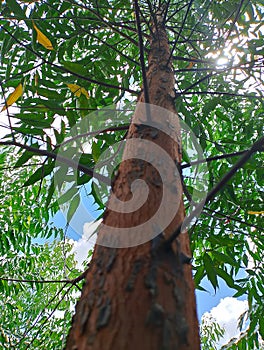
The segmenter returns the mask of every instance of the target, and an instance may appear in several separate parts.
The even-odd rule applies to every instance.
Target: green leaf
[[[234,288],[234,281],[232,277],[232,276],[222,269],[215,267],[216,274],[222,278],[227,284],[230,288]]]
[[[78,192],[78,188],[73,185],[73,187],[72,187],[66,191],[63,195],[58,198],[58,202],[60,205],[71,200],[75,197],[76,193]]]
[[[94,182],[92,182],[91,187],[91,193],[90,193],[93,197],[94,198],[94,202],[99,206],[99,209],[104,209],[105,207],[102,201],[101,202],[101,198],[98,195],[99,192],[100,194],[100,191],[97,184]]]
[[[26,150],[25,150],[23,154],[21,156],[17,161],[15,164],[15,167],[19,167],[23,165],[36,154],[36,153]],[[39,147],[40,146],[36,143],[34,144],[31,145],[31,146],[38,149]]]
[[[102,152],[101,149],[101,144],[103,144],[99,141],[97,142],[93,142],[92,145],[92,155],[95,162],[97,162]]]
[[[205,253],[203,257],[204,265],[206,272],[207,276],[213,287],[216,291],[216,289],[218,286],[217,275],[214,266],[214,264],[210,256],[206,253]]]
[[[64,62],[61,62],[64,68],[69,72],[75,73],[76,74],[81,77],[85,77],[87,75],[87,71],[84,67],[83,64],[80,64],[72,62],[62,61]]]
[[[226,254],[224,254],[215,250],[212,254],[215,259],[221,263],[226,263],[232,265],[230,266],[236,265],[237,265],[237,264],[234,258]]]
[[[218,104],[219,103],[219,99],[217,98],[213,98],[205,104],[203,108],[203,114],[207,116],[208,116],[208,115],[211,111],[215,109],[215,108]]]
[[[23,187],[25,187],[34,184],[48,175],[53,171],[55,163],[53,161],[52,163],[44,165],[37,169],[34,174],[31,175],[28,180],[24,183]]]
[[[199,266],[194,276],[194,280],[195,282],[196,288],[198,287],[205,274],[204,267],[205,266]]]
[[[78,192],[72,199],[70,203],[70,204],[67,214],[67,221],[69,224],[78,207],[80,203],[80,196]]]
[[[80,186],[89,182],[92,178],[92,177],[86,174],[80,175],[80,174],[78,171],[77,184],[79,186]]]
[[[26,18],[25,12],[24,11],[21,7],[17,1],[13,0],[6,0],[6,2],[9,7],[14,14],[18,19],[21,18],[23,19]]]

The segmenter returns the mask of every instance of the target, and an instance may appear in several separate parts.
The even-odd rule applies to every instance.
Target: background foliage
[[[1,233],[0,237],[1,261],[1,342],[5,348],[18,343],[20,348],[59,348],[67,329],[75,293],[70,291],[58,307],[56,305],[71,284],[60,292],[61,283],[30,283],[7,281],[6,278],[58,280],[77,277],[80,272],[76,271],[65,251],[71,252],[67,243],[39,244],[37,238],[63,238],[63,233],[51,227],[48,222],[59,209],[54,192],[54,175],[59,173],[64,182],[61,187],[71,183],[73,174],[65,166],[55,167],[56,152],[74,125],[91,112],[114,104],[127,105],[136,100],[142,84],[142,72],[139,60],[138,32],[133,4],[122,0],[104,1],[23,1],[7,0],[1,2],[0,29],[1,52],[0,81],[4,109],[13,102],[13,106],[1,111],[6,117],[6,134],[1,141]],[[180,118],[191,127],[199,141],[208,162],[209,189],[219,182],[241,155],[261,137],[263,130],[263,5],[263,1],[199,1],[145,1],[140,2],[141,27],[146,56],[149,48],[150,22],[154,19],[161,4],[166,11],[166,25],[171,46],[176,79],[176,105]],[[194,260],[193,264],[197,288],[202,289],[201,281],[206,276],[216,290],[219,279],[223,279],[234,291],[235,296],[247,295],[249,306],[249,329],[231,349],[259,349],[259,336],[264,336],[263,309],[263,238],[261,231],[263,220],[263,144],[206,207],[190,232]],[[89,119],[86,132],[112,127],[111,132],[103,132],[92,140],[91,151],[84,150],[78,164],[93,169],[101,152],[123,137],[131,116],[125,115],[115,124],[110,120],[100,125],[95,117]],[[80,191],[91,179],[91,173],[78,168],[76,175],[79,180],[60,201],[61,204],[72,198],[68,216],[69,222],[80,201]],[[184,180],[189,193],[193,194],[195,167],[189,165],[189,156],[184,154]],[[47,312],[56,308],[65,312],[65,318],[49,317]],[[96,194],[93,181],[92,194],[99,207],[103,209],[103,204]],[[77,148],[72,144],[72,155],[77,154]],[[245,277],[237,277],[242,268]],[[188,212],[188,195],[185,199]],[[65,276],[65,265],[69,267]]]

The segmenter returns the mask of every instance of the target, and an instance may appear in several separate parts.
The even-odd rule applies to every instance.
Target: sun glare
[[[229,61],[228,58],[223,56],[224,57],[219,57],[216,62],[216,66],[219,67],[221,67],[227,65]]]

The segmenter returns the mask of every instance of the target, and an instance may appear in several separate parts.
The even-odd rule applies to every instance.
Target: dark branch
[[[254,229],[260,230],[260,232],[264,229],[256,225],[252,224],[249,223],[242,220],[226,214],[224,214],[218,211],[213,210],[207,207],[204,207],[205,210],[220,216],[224,218],[224,219],[228,219],[228,220],[237,222],[249,227],[256,228]]]
[[[53,283],[57,283],[72,284],[74,285],[84,279],[87,274],[89,267],[88,265],[88,268],[80,275],[74,279],[70,280],[66,279],[60,280],[43,280],[25,279],[12,278],[4,277],[0,277],[0,280],[8,281],[12,282],[27,283],[37,283],[42,284]]]
[[[241,94],[228,92],[224,92],[206,91],[196,91],[188,92],[188,91],[183,94],[184,93],[178,93],[176,97],[177,98],[178,98],[182,95],[222,95],[234,97],[252,98],[259,99],[263,99],[264,97],[264,96],[257,95]]]
[[[27,50],[31,52],[39,58],[43,60],[43,62],[60,70],[66,73],[68,73],[72,74],[72,75],[92,83],[102,86],[106,87],[120,90],[129,92],[132,94],[138,94],[138,92],[134,90],[122,87],[123,86],[118,86],[104,82],[95,80],[96,79],[89,78],[80,74],[71,71],[67,69],[52,62],[51,62],[44,58],[30,47],[26,45],[20,41],[8,30],[3,26],[0,27],[21,46],[25,48]]]
[[[229,158],[231,157],[235,157],[243,154],[249,150],[243,150],[245,151],[240,151],[232,153],[225,154],[216,156],[210,157],[203,159],[187,163],[182,165],[181,168],[182,169],[184,169],[194,165],[197,165],[202,163],[209,162],[216,160]]]
[[[226,184],[234,175],[249,159],[253,154],[259,151],[263,151],[264,141],[264,136],[254,143],[250,149],[242,155],[240,159],[230,170],[209,192],[206,197],[203,201],[196,205],[195,209],[191,212],[187,218],[190,222],[199,213],[200,213],[204,206],[213,199],[219,191],[221,191]],[[173,234],[166,240],[165,244],[168,246],[178,237],[181,232],[181,226],[180,224]]]
[[[149,104],[150,100],[149,99],[149,93],[147,79],[146,74],[146,70],[144,52],[144,47],[142,34],[141,30],[140,13],[139,5],[137,0],[134,0],[135,10],[136,19],[138,34],[139,47],[140,55],[140,61],[142,73],[143,83],[144,91],[145,103]]]
[[[81,171],[86,174],[97,179],[102,182],[107,184],[110,185],[110,180],[106,177],[100,174],[96,173],[95,173],[93,169],[85,166],[74,161],[74,160],[66,158],[55,153],[48,151],[40,149],[17,142],[11,141],[2,141],[4,142],[0,142],[0,145],[7,145],[21,147],[19,148],[25,149],[37,155],[43,156],[47,156],[47,157],[61,162]]]
[[[193,0],[190,0],[190,1],[183,20],[179,31],[176,39],[172,48],[170,55],[168,59],[167,64],[168,65],[170,61],[177,44],[180,36],[182,32],[184,26],[186,22],[187,18],[188,15],[193,2]]]

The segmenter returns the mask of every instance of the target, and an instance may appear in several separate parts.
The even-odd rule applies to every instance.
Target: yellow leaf
[[[68,88],[72,91],[70,92],[73,92],[75,96],[80,97],[81,93],[81,87],[79,85],[75,84],[67,84]]]
[[[21,83],[15,88],[15,89],[9,96],[6,101],[6,105],[2,108],[1,112],[5,110],[14,103],[22,96],[23,92],[23,87]]]
[[[87,90],[80,86],[76,84],[67,84],[68,87],[75,96],[80,97],[82,93],[87,99],[89,98],[89,94]]]
[[[248,214],[253,215],[264,215],[264,211],[248,211]]]
[[[54,49],[51,42],[37,27],[33,21],[33,26],[37,33],[37,41],[43,46],[47,49],[49,50],[53,50]]]
[[[187,67],[185,68],[190,69],[194,66],[194,64],[193,60],[192,63],[191,61]]]
[[[81,88],[81,92],[88,100],[89,98],[89,94],[87,90],[83,88]]]

